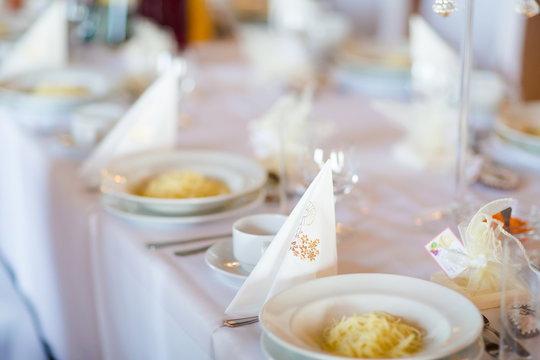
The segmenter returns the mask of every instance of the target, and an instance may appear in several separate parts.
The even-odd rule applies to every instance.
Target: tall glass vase
[[[449,204],[439,206],[425,210],[415,216],[415,224],[419,226],[424,226],[428,224],[443,220],[447,223],[451,219],[455,220],[456,225],[467,219],[475,211],[473,202],[468,191],[467,166],[468,152],[469,142],[470,88],[472,65],[472,36],[473,20],[474,0],[464,0],[464,17],[460,56],[460,76],[458,109],[456,151],[456,156],[454,176],[454,186],[452,199]]]
[[[474,0],[467,0],[465,8],[465,19],[463,33],[460,63],[460,72],[461,76],[460,80],[459,103],[458,129],[455,174],[455,188],[453,210],[453,214],[458,224],[465,219],[470,212],[470,200],[468,197],[468,180],[466,175],[467,169],[467,159],[469,140],[470,92],[470,83],[472,63],[472,35],[474,4]]]

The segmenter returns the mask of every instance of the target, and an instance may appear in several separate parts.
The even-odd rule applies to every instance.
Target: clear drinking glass
[[[528,238],[518,240],[510,239],[504,239],[503,244],[502,289],[500,319],[501,326],[500,353],[500,359],[510,360],[527,358],[527,351],[533,359],[540,355],[540,243],[535,229],[529,233]]]
[[[309,185],[328,160],[331,161],[335,201],[350,193],[357,182],[359,178],[359,168],[357,150],[354,146],[345,144],[320,143],[309,146],[300,158],[300,174],[305,185]]]
[[[334,198],[336,205],[336,233],[338,240],[347,240],[354,232],[353,218],[355,224],[358,217],[356,209],[364,209],[364,198],[360,193],[356,186],[359,181],[360,168],[359,159],[359,151],[357,147],[349,143],[329,140],[323,142],[313,143],[305,148],[302,155],[299,158],[299,174],[304,185],[307,187],[312,181],[326,162],[330,161],[332,169]]]

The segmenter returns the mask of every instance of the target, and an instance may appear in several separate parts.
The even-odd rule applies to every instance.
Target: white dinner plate
[[[261,347],[265,356],[269,359],[274,360],[312,360],[314,358],[294,352],[274,341],[273,341],[271,337],[263,331],[261,335]],[[480,336],[474,343],[462,350],[452,355],[436,359],[434,360],[480,360],[482,357],[484,349],[484,344],[482,339]]]
[[[208,266],[214,270],[226,276],[244,280],[250,273],[250,272],[241,266],[238,260],[234,257],[233,252],[232,239],[227,239],[218,242],[211,246],[207,251],[205,255],[205,259]]]
[[[111,197],[103,196],[102,203],[106,211],[119,217],[136,222],[159,224],[168,224],[173,225],[202,223],[207,222],[216,221],[240,215],[250,210],[255,209],[263,203],[266,195],[265,191],[261,190],[253,194],[242,197],[232,201],[229,205],[219,211],[196,215],[174,216],[160,215],[142,210]]]
[[[103,98],[111,91],[111,84],[105,75],[91,69],[75,68],[61,68],[57,69],[47,69],[29,72],[12,78],[0,83],[0,100],[4,105],[26,114],[33,114],[42,116],[56,114],[65,114],[72,110],[76,106]],[[84,93],[76,94],[53,95],[53,94],[46,95],[34,92],[41,86],[55,86],[76,87],[84,90]]]
[[[136,154],[115,160],[102,173],[101,192],[109,196],[125,202],[126,206],[134,206],[140,211],[162,215],[176,216],[199,215],[220,211],[230,206],[232,201],[236,200],[246,195],[258,192],[265,184],[267,177],[265,169],[255,161],[243,156],[225,152],[194,150],[160,150]],[[141,182],[155,175],[172,171],[182,171],[184,170],[194,171],[210,178],[219,180],[226,184],[230,190],[230,194],[195,198],[183,198],[179,199],[146,197],[133,194],[133,190],[139,186]]]
[[[503,111],[496,121],[494,128],[496,134],[505,140],[520,148],[536,155],[540,155],[540,101],[519,105],[513,106]]]
[[[278,294],[267,301],[260,313],[261,324],[272,340],[284,348],[312,359],[328,360],[344,359],[322,350],[319,343],[322,332],[336,319],[356,313],[360,314],[378,310],[388,312],[421,329],[423,334],[423,350],[408,360],[431,360],[445,357],[467,348],[480,337],[483,326],[482,319],[478,310],[470,300],[458,293],[445,287],[428,281],[399,275],[381,274],[347,274],[316,279],[293,287]]]

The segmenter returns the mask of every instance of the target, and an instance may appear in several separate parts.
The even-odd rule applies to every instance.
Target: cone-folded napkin
[[[337,274],[337,255],[335,225],[335,213],[331,163],[327,162],[308,188],[292,212],[234,298],[225,311],[227,315],[242,316],[257,315],[266,301],[274,295],[297,284],[317,278],[333,275]]]
[[[165,72],[145,91],[94,150],[80,168],[80,175],[90,187],[98,186],[101,172],[114,158],[140,152],[157,149],[174,147],[177,138],[178,120],[179,74],[178,68],[173,66]]]
[[[0,79],[6,79],[30,71],[51,68],[58,68],[67,64],[68,58],[68,43],[67,28],[66,5],[66,1],[54,1],[49,6],[21,37],[13,46],[8,55],[2,60],[0,68]]]

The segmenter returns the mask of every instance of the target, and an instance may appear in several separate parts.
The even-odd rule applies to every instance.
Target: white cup
[[[235,258],[239,261],[240,265],[246,269],[251,270],[257,263],[287,218],[287,216],[279,214],[258,214],[241,218],[234,223],[232,228],[233,240],[233,253]]]
[[[73,141],[78,147],[85,148],[91,147],[97,144],[106,134],[110,130],[114,124],[124,113],[126,109],[124,106],[114,103],[103,102],[101,103],[93,103],[81,106],[75,109],[71,116],[70,131]]]

